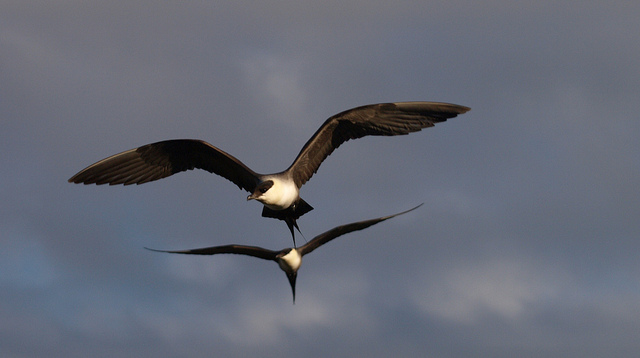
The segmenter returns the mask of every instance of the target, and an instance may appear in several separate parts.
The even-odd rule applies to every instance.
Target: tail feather
[[[285,221],[291,233],[293,238],[294,246],[295,248],[295,237],[294,228],[298,230],[301,233],[296,220],[303,215],[310,211],[314,208],[311,206],[302,199],[299,199],[295,204],[288,208],[284,210],[274,210],[269,208],[265,206],[263,207],[262,216],[265,217],[274,218]]]
[[[266,206],[263,207],[262,216],[265,217],[275,218],[281,220],[293,219],[294,221],[300,217],[313,209],[313,207],[311,206],[302,199],[299,199],[295,204],[284,210],[275,210],[271,209]]]

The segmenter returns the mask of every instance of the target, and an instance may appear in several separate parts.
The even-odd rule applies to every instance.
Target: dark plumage
[[[183,254],[205,255],[226,254],[237,254],[251,256],[263,259],[277,262],[279,266],[286,274],[292,290],[294,304],[295,302],[295,284],[298,270],[303,256],[310,253],[319,247],[340,236],[354,231],[361,230],[378,223],[396,216],[401,215],[416,209],[422,205],[421,204],[411,209],[396,214],[378,218],[356,222],[336,227],[317,236],[304,245],[298,248],[288,248],[277,251],[270,250],[255,246],[235,245],[226,245],[196,249],[189,250],[171,251],[159,250],[147,248],[148,250],[160,252]]]
[[[169,140],[150,144],[118,154],[102,160],[84,169],[68,180],[73,183],[123,185],[141,184],[167,177],[176,173],[197,168],[217,174],[229,180],[250,193],[248,199],[256,199],[264,204],[262,216],[275,218],[286,221],[295,242],[294,227],[299,230],[296,220],[313,208],[299,197],[299,190],[317,171],[323,160],[344,142],[370,135],[381,136],[405,135],[429,127],[470,110],[470,108],[453,104],[433,102],[400,102],[367,105],[344,111],[329,118],[323,124],[305,144],[290,167],[281,172],[270,174],[258,174],[231,155],[204,141],[187,139]]]

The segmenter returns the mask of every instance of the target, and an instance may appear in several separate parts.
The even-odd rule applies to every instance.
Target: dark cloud
[[[465,2],[251,2],[183,4],[10,1],[0,5],[0,242],[0,347],[7,356],[248,356],[465,356],[624,357],[638,351],[637,333],[640,328],[639,204],[638,111],[640,47],[638,43],[638,4]],[[471,112],[414,135],[392,138],[367,138],[345,144],[327,159],[303,191],[314,211],[298,221],[307,239],[339,224],[390,214],[426,202],[419,210],[336,240],[303,259],[294,307],[286,279],[275,265],[245,257],[189,257],[148,252],[142,248],[182,249],[241,242],[277,249],[291,245],[285,226],[259,216],[262,208],[225,180],[204,172],[191,172],[141,186],[107,187],[71,185],[65,181],[80,169],[111,154],[165,138],[201,138],[233,154],[257,171],[268,172],[288,166],[306,140],[329,115],[366,103],[404,100],[448,101],[473,107]]]

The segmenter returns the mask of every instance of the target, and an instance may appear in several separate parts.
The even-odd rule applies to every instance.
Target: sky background
[[[4,1],[0,3],[0,353],[4,357],[75,357],[282,356],[383,357],[629,357],[640,351],[640,49],[640,2],[625,1],[242,1]],[[232,154],[259,173],[284,170],[310,136],[331,115],[363,104],[417,100],[452,102],[473,108],[466,114],[410,136],[359,139],[342,145],[303,188],[302,197],[316,209],[298,221],[306,239],[341,224],[400,212],[423,202],[421,209],[336,240],[305,257],[298,276],[296,305],[292,305],[289,284],[276,264],[248,257],[171,255],[147,251],[142,248],[185,249],[234,243],[281,249],[292,244],[285,224],[261,217],[261,204],[244,200],[247,194],[225,179],[197,170],[139,186],[88,186],[67,184],[67,178],[101,158],[152,142],[175,138],[201,138]]]

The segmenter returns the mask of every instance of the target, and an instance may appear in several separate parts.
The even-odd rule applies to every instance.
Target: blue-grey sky
[[[333,356],[404,357],[627,357],[640,351],[640,99],[640,3],[628,1],[321,1],[206,1],[171,3],[148,1],[27,1],[0,2],[0,299],[0,356],[13,357]],[[346,143],[330,156],[303,190],[303,197],[316,209],[298,220],[307,239],[340,224],[395,213],[425,202],[419,210],[333,241],[305,258],[299,273],[295,306],[284,274],[271,262],[230,255],[203,257],[148,252],[142,248],[181,249],[236,243],[279,249],[292,244],[285,224],[260,217],[262,207],[225,179],[197,170],[139,186],[85,186],[66,183],[69,177],[98,159],[148,143],[171,138],[199,138],[224,149],[260,173],[284,170],[324,119],[343,110],[370,103],[413,100],[444,101],[473,107],[467,114],[410,136],[362,139]]]

